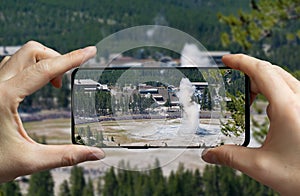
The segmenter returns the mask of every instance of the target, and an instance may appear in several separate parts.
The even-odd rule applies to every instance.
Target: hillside
[[[218,50],[223,49],[219,38],[222,31],[226,30],[226,27],[218,23],[217,16],[218,12],[227,14],[236,12],[239,8],[247,9],[249,6],[249,0],[234,1],[234,0],[225,1],[211,0],[207,1],[201,0],[167,0],[163,1],[159,0],[116,0],[86,1],[82,0],[64,1],[54,0],[50,1],[46,0],[27,1],[21,0],[3,0],[0,5],[0,45],[20,45],[31,39],[39,41],[61,52],[65,52],[80,47],[91,44],[96,44],[104,37],[112,33],[125,28],[138,25],[155,24],[166,25],[177,28],[186,32],[197,38],[201,42],[210,50]]]

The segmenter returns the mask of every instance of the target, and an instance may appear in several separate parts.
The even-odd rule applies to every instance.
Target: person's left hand
[[[90,47],[81,49],[62,55],[53,50],[31,40],[23,46],[17,53],[10,57],[4,58],[0,65],[0,183],[12,180],[19,176],[25,175],[44,170],[58,167],[74,165],[81,162],[92,160],[98,160],[104,157],[103,151],[98,148],[76,145],[43,145],[35,142],[28,136],[24,128],[18,112],[18,107],[25,97],[33,93],[51,81],[52,85],[59,88],[62,84],[61,77],[66,71],[78,66],[96,54],[96,47]]]

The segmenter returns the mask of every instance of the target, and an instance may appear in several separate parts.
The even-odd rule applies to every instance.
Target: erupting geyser
[[[182,128],[180,129],[180,133],[183,134],[189,134],[193,133],[200,134],[206,134],[207,130],[200,128],[199,123],[199,112],[200,108],[199,104],[192,100],[192,96],[193,96],[195,92],[195,88],[189,80],[188,78],[182,78],[181,82],[180,83],[180,90],[177,94],[180,103],[183,109]]]

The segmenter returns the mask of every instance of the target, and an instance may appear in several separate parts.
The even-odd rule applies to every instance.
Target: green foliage
[[[70,90],[69,81],[66,75],[64,75],[62,79],[62,87],[59,89],[54,88],[50,83],[45,86],[32,95],[26,97],[24,101],[20,104],[19,110],[25,112],[33,112],[38,111],[43,109],[64,108],[68,108],[70,103],[69,98],[70,94]]]
[[[84,188],[86,185],[83,173],[83,167],[73,166],[71,170],[70,181],[70,188],[71,196],[82,196]]]
[[[103,189],[103,196],[106,196],[117,195],[118,191],[118,181],[114,170],[112,166],[109,171],[106,174],[104,178],[105,184],[105,185]],[[125,180],[124,183],[126,182]]]
[[[220,36],[223,46],[231,48],[235,46],[239,46],[243,48],[234,51],[243,52],[247,51],[248,54],[264,59],[271,62],[274,62],[278,65],[289,68],[290,70],[294,71],[299,69],[299,57],[298,52],[300,48],[300,19],[300,4],[298,0],[288,0],[284,1],[280,0],[275,0],[271,1],[267,0],[251,0],[250,6],[250,10],[242,11],[242,9],[239,10],[236,15],[227,15],[223,12],[218,14],[219,20],[222,23],[227,25],[230,29],[229,31],[224,31]]]
[[[275,28],[282,28],[287,26],[291,20],[297,20],[300,16],[300,5],[298,0],[288,0],[284,1],[278,0],[271,1],[267,0],[251,0],[251,7],[252,9],[249,14],[240,10],[237,17],[233,15],[225,16],[219,13],[219,20],[230,26],[231,34],[223,33],[222,35],[222,39],[224,43],[228,43],[229,39],[237,43],[247,49],[251,48],[251,42],[256,42],[271,35]],[[286,32],[288,40],[294,40],[297,35],[298,31],[292,32],[294,33]]]
[[[65,180],[61,183],[63,184],[60,184],[59,189],[59,196],[71,196],[70,190],[69,187],[68,182],[69,181]]]
[[[91,179],[89,179],[87,184],[84,188],[83,192],[83,196],[94,196],[94,192],[93,183]]]
[[[4,183],[0,185],[0,196],[21,196],[20,188],[17,182],[13,181],[5,183]]]
[[[87,184],[81,184],[83,178],[82,169],[76,166],[72,168],[70,180],[77,181],[76,194],[72,193],[71,195],[82,195],[87,196],[94,195],[94,192],[97,190],[97,195],[110,196],[137,196],[141,195],[146,196],[150,196],[154,195],[161,196],[176,196],[187,195],[191,196],[208,195],[220,195],[224,196],[247,195],[254,195],[258,196],[269,195],[278,195],[276,192],[245,175],[237,172],[229,167],[222,166],[206,165],[201,174],[199,169],[191,170],[185,168],[184,164],[180,163],[176,171],[171,171],[169,175],[167,176],[163,174],[159,161],[156,159],[153,166],[154,169],[146,171],[132,171],[130,166],[123,161],[120,162],[119,167],[129,169],[118,169],[116,170],[112,167],[102,176],[98,178],[97,189],[94,189],[93,182],[90,178]],[[68,184],[65,180],[60,186],[60,196],[63,192],[68,196]],[[73,189],[75,184],[73,183],[71,190]],[[74,175],[76,170],[77,175]]]
[[[95,94],[95,108],[98,116],[104,116],[112,113],[111,99],[111,95],[110,92],[102,91],[97,91]]]
[[[270,123],[268,118],[266,117],[260,119],[254,116],[253,115],[251,119],[252,123],[252,135],[253,137],[258,143],[263,144],[263,143],[265,140],[267,134],[269,130],[269,127]],[[255,101],[253,105],[254,111],[256,111],[260,116],[262,113],[262,109],[257,106],[256,102]]]
[[[193,196],[204,195],[226,195],[230,196],[239,195],[278,195],[273,190],[257,182],[245,175],[237,173],[236,171],[228,167],[220,166],[211,166],[207,165],[204,170],[202,175],[198,169],[193,171],[185,169],[183,164],[179,164],[178,169],[174,172],[172,170],[169,176],[164,176],[160,168],[156,168],[153,170],[141,172],[123,170],[119,169],[117,174],[112,167],[105,175],[104,178],[100,178],[99,181],[104,180],[103,184],[99,183],[102,187],[101,188],[103,195],[131,195],[168,195],[172,196],[189,195]],[[160,164],[157,160],[155,164]]]
[[[221,124],[222,126],[221,131],[224,135],[229,136],[239,136],[243,133],[245,132],[245,95],[239,92],[238,92],[237,96],[232,95],[229,93],[227,93],[227,97],[232,101],[228,102],[227,107],[228,108],[232,118],[231,119],[227,119],[225,122],[221,120]]]
[[[220,49],[221,43],[215,40],[225,28],[218,24],[215,10],[225,13],[229,13],[241,7],[246,7],[249,0],[243,0],[239,1],[231,0],[225,2],[221,2],[217,0],[203,1],[199,1],[189,0],[185,1],[179,0],[167,0],[163,2],[159,0],[147,0],[141,1],[133,0],[121,1],[117,0],[87,1],[82,0],[64,1],[64,2],[56,0],[52,1],[42,0],[33,1],[11,0],[2,0],[0,7],[1,12],[0,19],[0,42],[5,45],[20,45],[31,39],[37,40],[50,46],[62,53],[87,45],[94,45],[102,39],[112,33],[125,28],[140,25],[155,24],[171,26],[187,32],[198,39],[211,49]]]
[[[42,196],[47,195],[51,196],[54,195],[54,182],[51,174],[49,170],[45,171],[44,171],[37,173],[31,175],[29,183],[28,195],[37,196]]]
[[[227,116],[229,112],[230,117],[224,120],[220,119],[221,126],[221,131],[224,135],[232,137],[232,136],[236,137],[240,135],[245,132],[246,125],[245,124],[245,104],[246,100],[245,93],[246,89],[245,88],[245,78],[242,73],[238,71],[229,70],[225,70],[220,72],[224,78],[225,87],[227,91],[226,94],[227,101],[225,109],[222,110],[223,116]],[[224,92],[220,92],[221,94]]]

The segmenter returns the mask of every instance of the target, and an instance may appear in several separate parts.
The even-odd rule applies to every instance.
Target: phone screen
[[[72,74],[72,143],[106,148],[183,148],[201,148],[212,147],[224,144],[234,144],[246,146],[249,142],[249,79],[241,72],[224,67],[220,68],[190,67],[132,67],[128,68],[118,67],[108,68],[82,68],[74,70]]]

